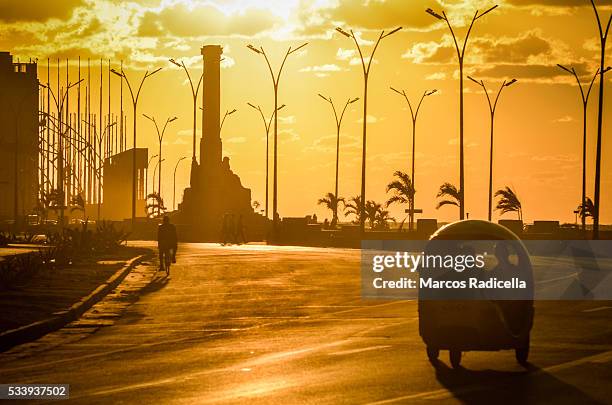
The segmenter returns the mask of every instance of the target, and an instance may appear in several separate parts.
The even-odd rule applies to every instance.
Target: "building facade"
[[[39,184],[38,168],[39,136],[39,122],[38,118],[39,104],[38,92],[37,63],[33,62],[23,63],[13,61],[12,55],[8,52],[0,52],[0,220],[10,220],[22,218],[33,211],[37,203]]]
[[[101,218],[109,220],[123,220],[131,217],[132,213],[132,192],[133,148],[106,158],[103,167],[103,202],[101,208]],[[146,177],[148,162],[148,149],[144,148],[136,148],[136,169],[137,173],[136,180],[136,186],[137,190],[136,199],[136,217],[146,217]]]

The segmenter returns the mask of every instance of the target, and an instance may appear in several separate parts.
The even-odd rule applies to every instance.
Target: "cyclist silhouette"
[[[160,265],[160,271],[165,269],[168,274],[169,270],[170,261],[176,262],[176,255],[178,242],[176,229],[174,225],[170,223],[170,218],[166,215],[163,219],[163,223],[158,226],[158,245]]]

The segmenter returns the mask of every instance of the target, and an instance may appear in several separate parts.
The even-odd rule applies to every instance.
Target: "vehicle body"
[[[454,295],[452,299],[447,299],[437,291],[433,292],[420,289],[418,306],[419,316],[419,332],[427,348],[428,357],[432,362],[437,360],[440,350],[449,350],[452,367],[459,367],[463,351],[492,351],[508,349],[514,349],[518,363],[526,364],[528,358],[530,333],[533,323],[534,310],[533,305],[533,278],[532,269],[527,250],[517,236],[505,227],[487,221],[465,220],[446,225],[432,235],[425,252],[438,241],[451,244],[462,244],[462,248],[473,243],[503,244],[512,250],[513,259],[519,264],[515,267],[524,274],[527,281],[524,294],[517,300],[511,295],[504,297],[499,291],[462,292],[463,296]],[[458,278],[459,274],[453,271],[442,276]],[[481,271],[490,271],[490,267]]]

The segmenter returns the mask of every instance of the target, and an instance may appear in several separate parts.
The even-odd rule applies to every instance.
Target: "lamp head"
[[[252,104],[253,103],[247,102],[248,105],[253,108],[257,110],[259,110],[259,108]]]
[[[603,71],[602,74],[604,74],[609,71],[612,70],[612,66],[610,66],[606,67]]]
[[[467,76],[469,80],[470,80],[475,83],[482,86],[482,83],[478,81],[472,77],[471,76]]]
[[[169,62],[170,62],[176,66],[178,67],[182,67],[182,65],[178,63],[175,59],[171,58],[170,60],[169,58]]]
[[[232,110],[229,112],[228,111],[228,115],[230,115],[236,112],[238,110],[234,109]]]
[[[172,122],[178,119],[178,117],[174,116],[176,117],[172,117],[172,118],[168,120],[168,122]]]
[[[393,87],[390,87],[390,89],[400,95],[404,95],[403,94],[402,92],[398,90]]]
[[[283,104],[279,107],[278,107],[277,111],[279,111],[285,107],[287,105]]]
[[[388,33],[387,32],[384,36],[383,34],[383,38],[387,37],[401,30],[402,28],[403,27],[398,27],[396,28]]]
[[[306,46],[307,45],[309,44],[307,43],[305,43],[301,45],[294,49],[292,49],[289,53],[289,54],[293,53]]]
[[[567,72],[571,74],[573,74],[573,72],[568,68],[560,64],[557,64],[558,67]]]
[[[436,93],[437,93],[437,89],[434,89],[426,93],[426,96],[430,96]]]
[[[478,15],[476,18],[479,18],[489,13],[498,7],[498,5],[496,5],[492,7],[486,11]]]
[[[112,67],[111,72],[114,74],[121,77],[124,77],[123,71],[122,73],[120,73],[113,68]]]
[[[336,27],[335,30],[341,34],[347,37],[348,38],[352,37],[351,36],[351,34],[350,34],[341,28],[340,27]]]
[[[349,105],[350,104],[357,102],[359,99],[359,97],[357,97],[349,101]]]
[[[326,101],[331,102],[329,101],[331,100],[326,97],[319,93],[318,92],[318,96],[325,100]]]
[[[512,79],[512,80],[506,83],[505,85],[506,87],[510,86],[518,81],[516,80],[518,79]]]
[[[256,48],[251,44],[249,44],[248,43],[247,48],[256,53],[260,54],[262,53],[261,50],[260,50]]]
[[[435,12],[430,8],[428,8],[427,10],[426,8],[426,13],[427,13],[436,18],[440,20],[445,20],[445,18],[439,14]]]

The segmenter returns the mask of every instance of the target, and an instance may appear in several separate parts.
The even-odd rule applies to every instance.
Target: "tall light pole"
[[[251,107],[259,111],[261,117],[263,122],[266,134],[266,160],[265,200],[265,214],[266,218],[269,218],[268,211],[268,205],[269,207],[268,199],[269,191],[268,193],[269,177],[269,132],[271,125],[272,120],[275,114],[276,113],[272,112],[268,121],[266,119],[260,106],[259,105],[255,106],[255,105],[251,103],[246,103]],[[282,109],[287,105],[283,104],[276,110],[278,111]]]
[[[155,194],[155,177],[157,170],[158,167],[161,167],[161,163],[166,160],[165,158],[157,161],[154,169],[152,182],[153,186],[153,194]],[[158,216],[160,215],[162,203],[161,194],[158,189]]]
[[[485,84],[482,80],[478,81],[470,76],[467,78],[482,87],[486,96],[488,102],[490,113],[490,150],[489,173],[488,207],[488,221],[492,221],[492,202],[493,190],[492,183],[493,161],[494,133],[494,118],[499,98],[504,88],[508,87],[517,82],[517,80],[513,79],[507,82],[504,80],[499,90],[493,103],[492,103]]]
[[[192,173],[195,168],[197,164],[196,156],[197,122],[197,97],[203,78],[203,73],[201,74],[197,84],[194,88],[194,85],[191,76],[183,61],[179,63],[174,59],[169,59],[170,62],[176,66],[183,69],[187,76],[191,89],[193,100],[193,138],[192,161]]]
[[[278,92],[280,77],[286,61],[289,55],[297,51],[307,45],[307,42],[295,48],[289,47],[283,58],[282,62],[276,75],[275,75],[268,57],[263,47],[257,48],[250,44],[246,46],[251,50],[256,53],[264,56],[267,65],[272,79],[274,94],[274,150],[273,161],[274,165],[273,174],[273,224],[274,236],[278,237],[278,221],[279,217],[278,212],[278,185],[277,183],[278,177],[278,118],[277,113],[279,109],[278,106]]]
[[[174,169],[173,182],[173,211],[175,210],[176,192],[176,175],[177,169],[181,161],[187,158],[187,156],[182,156],[177,162]]]
[[[220,133],[221,131],[226,118],[227,117],[230,115],[231,115],[238,111],[236,109],[230,110],[232,111],[226,110],[226,111],[221,122],[220,127]]]
[[[154,158],[158,157],[158,154],[156,154],[152,156],[149,159],[147,165],[146,173],[145,186],[145,198],[148,194],[148,173],[151,162]],[[154,184],[153,187],[154,189]]]
[[[466,48],[473,25],[479,19],[499,6],[495,5],[481,14],[478,9],[474,15],[469,26],[466,36],[461,48],[461,50],[452,26],[444,11],[442,11],[442,15],[435,12],[429,7],[425,12],[440,20],[445,21],[453,38],[459,63],[459,69],[460,85],[459,89],[460,99],[460,134],[459,138],[460,156],[460,175],[459,198],[460,218],[462,221],[465,217],[465,192],[464,169],[464,99],[463,84],[464,80],[463,75],[464,59]]]
[[[156,130],[159,144],[158,162],[159,166],[158,181],[158,193],[161,201],[161,182],[162,164],[161,166],[162,158],[162,144],[166,128],[169,123],[174,121],[178,119],[177,117],[167,118],[162,130],[161,131],[154,117],[149,116],[143,113],[143,116],[153,122]],[[161,207],[158,208],[158,215],[162,214],[161,213]]]
[[[340,133],[342,121],[346,110],[349,104],[355,103],[360,98],[348,98],[341,112],[340,116],[338,116],[335,106],[331,97],[326,97],[319,93],[318,96],[325,100],[331,105],[335,120],[336,126],[336,156],[335,179],[335,197],[336,203],[333,215],[332,224],[335,225],[338,221],[338,204],[339,162],[339,147]]]
[[[397,32],[403,28],[399,27],[387,33],[383,30],[376,41],[368,61],[367,64],[357,38],[352,30],[348,32],[337,26],[336,31],[348,38],[352,38],[357,49],[361,60],[364,83],[363,112],[362,150],[361,187],[360,225],[360,229],[361,233],[365,232],[365,222],[366,186],[366,151],[367,129],[367,112],[368,90],[368,80],[372,62],[377,49],[381,40]]]
[[[132,101],[133,111],[133,141],[132,164],[132,216],[131,221],[133,229],[135,224],[136,214],[137,177],[136,161],[137,155],[136,151],[137,141],[137,106],[141,90],[145,80],[149,77],[160,71],[163,68],[158,68],[152,72],[146,71],[135,94],[129,81],[125,73],[122,68],[120,73],[114,69],[110,69],[112,73],[123,78],[128,86],[128,87]]]
[[[411,170],[411,180],[414,193],[416,194],[415,177],[415,155],[416,133],[416,125],[420,108],[425,97],[431,96],[438,91],[435,89],[430,91],[426,90],[421,97],[418,104],[414,110],[404,89],[400,91],[390,86],[391,90],[400,95],[403,96],[410,110],[412,123],[412,147]],[[414,224],[415,197],[414,194],[410,202],[409,213],[409,230],[413,230]]]
[[[592,88],[595,80],[599,74],[599,68],[593,77],[586,93],[584,91],[582,83],[577,73],[573,67],[569,68],[559,64],[557,66],[572,75],[573,75],[577,82],[580,91],[583,108],[583,134],[582,157],[582,178],[581,201],[581,206],[584,206],[586,199],[586,155],[587,133],[587,115],[588,103]],[[583,233],[586,229],[586,216],[582,214],[581,223]]]
[[[604,31],[598,11],[593,0],[590,0],[597,19],[601,46],[600,73],[599,105],[598,114],[598,128],[596,154],[595,181],[593,224],[593,239],[599,239],[600,200],[601,176],[601,153],[603,113],[605,73],[609,70],[605,68],[605,54],[607,38],[612,21],[612,14],[609,19],[605,31]]]
[[[64,107],[64,104],[68,95],[69,90],[84,80],[82,79],[74,83],[68,83],[66,88],[61,95],[61,99],[57,98],[50,86],[40,83],[39,84],[42,88],[47,88],[52,97],[57,110],[58,124],[58,133],[57,172],[58,170],[57,184],[60,191],[61,200],[60,209],[60,227],[63,228],[64,224],[64,214],[66,202],[65,198],[64,181],[64,161],[63,138],[65,134],[62,130],[62,119]],[[69,130],[68,123],[66,123],[66,134]]]
[[[95,119],[93,123],[83,120],[83,122],[93,128],[94,136],[93,146],[94,152],[94,159],[98,158],[97,170],[94,160],[94,170],[96,171],[98,180],[97,191],[97,221],[101,220],[102,188],[103,177],[102,173],[104,158],[102,144],[104,140],[109,134],[111,128],[116,125],[116,122],[106,124],[102,132],[98,137]],[[97,145],[95,144],[97,139]]]

